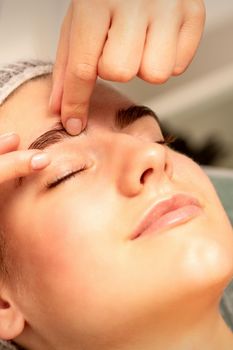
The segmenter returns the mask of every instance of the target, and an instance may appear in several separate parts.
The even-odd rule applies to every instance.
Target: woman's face
[[[221,289],[233,275],[233,241],[232,228],[212,185],[200,167],[189,158],[156,141],[164,140],[159,124],[152,116],[145,116],[121,129],[114,125],[115,114],[121,108],[126,108],[132,105],[130,101],[98,83],[92,98],[87,130],[78,136],[67,137],[47,148],[52,160],[51,164],[41,172],[24,178],[21,185],[11,182],[2,186],[7,192],[2,211],[2,224],[5,228],[10,251],[14,258],[15,270],[19,273],[18,288],[12,288],[12,295],[29,325],[46,339],[68,339],[73,342],[78,339],[83,345],[87,338],[95,344],[102,337],[111,341],[128,337],[130,333],[157,322],[175,305],[180,313],[184,305],[190,305],[191,298],[221,284]],[[1,113],[0,133],[14,131],[21,136],[20,148],[25,149],[39,136],[52,128],[59,118],[49,114],[47,108],[51,84],[49,79],[30,82],[22,87],[6,104]],[[160,200],[170,197],[177,193],[185,193],[196,197],[202,205],[201,213],[189,221],[167,229],[159,234],[150,234],[131,241],[130,236],[147,210]],[[86,168],[55,187],[47,188],[46,184],[82,167]]]

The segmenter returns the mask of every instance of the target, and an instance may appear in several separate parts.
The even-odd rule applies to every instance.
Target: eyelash
[[[63,183],[71,178],[76,176],[79,173],[87,169],[87,165],[86,164],[82,164],[77,170],[73,171],[72,171],[64,176],[58,177],[54,180],[51,182],[47,182],[45,187],[47,188],[45,189],[51,189],[57,186],[61,183]]]
[[[68,180],[75,176],[79,173],[87,169],[87,164],[83,164],[76,170],[69,173],[64,176],[58,177],[54,180],[51,182],[47,182],[45,186],[47,190],[51,189],[57,186],[61,183],[63,183]],[[167,146],[174,142],[176,139],[176,137],[172,135],[169,134],[164,136],[164,140],[158,141],[156,141],[154,142],[162,145],[167,145]]]
[[[172,143],[177,139],[174,135],[168,134],[166,135],[164,135],[164,140],[160,141],[156,141],[155,143],[160,143],[158,144],[166,145],[168,146]]]

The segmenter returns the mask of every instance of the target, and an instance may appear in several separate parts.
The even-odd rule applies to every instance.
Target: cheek
[[[173,180],[179,184],[184,187],[184,190],[188,190],[192,189],[198,193],[204,196],[208,192],[212,192],[212,188],[208,179],[199,165],[190,158],[178,152],[172,151],[171,156],[174,173],[173,174]]]
[[[67,280],[66,284],[69,279],[85,281],[85,273],[89,267],[88,259],[92,250],[93,254],[93,246],[94,232],[92,232],[89,223],[94,221],[90,219],[89,212],[85,212],[83,205],[79,206],[75,200],[69,199],[68,202],[54,206],[48,206],[54,208],[50,215],[46,215],[46,210],[42,210],[40,217],[33,218],[34,226],[39,235],[32,243],[35,249],[30,256],[33,266],[38,268],[42,272],[47,270],[48,283],[51,277],[55,284]],[[95,246],[96,250],[99,246]]]
[[[103,269],[104,262],[103,255],[107,260],[105,247],[101,244],[101,240],[96,240],[97,232],[92,232],[94,219],[94,210],[89,210],[83,201],[77,201],[77,196],[70,197],[69,202],[53,203],[49,200],[43,205],[38,205],[32,214],[29,207],[24,212],[26,216],[18,218],[14,217],[17,221],[17,232],[14,232],[14,239],[18,244],[13,246],[13,253],[16,258],[16,265],[20,266],[21,278],[16,298],[29,319],[43,319],[44,310],[49,310],[53,315],[57,315],[60,309],[60,305],[66,305],[68,299],[76,313],[81,317],[83,308],[88,313],[87,308],[100,284],[105,270]],[[66,307],[67,313],[70,312],[69,306]],[[64,314],[64,320],[70,316]],[[29,295],[31,302],[28,302]],[[48,210],[48,208],[53,208],[53,210]],[[30,313],[34,310],[35,314]]]
[[[174,176],[173,177],[174,184],[180,189],[186,191],[190,193],[198,196],[203,202],[206,208],[206,214],[207,212],[216,223],[217,219],[216,215],[222,217],[228,223],[225,211],[213,185],[208,177],[200,166],[195,162],[191,159],[184,155],[174,152],[173,157]]]
[[[30,252],[27,252],[27,257],[24,261],[23,268],[26,272],[24,281],[27,287],[25,294],[28,301],[28,295],[32,295],[36,301],[36,309],[40,308],[40,312],[42,319],[44,310],[49,310],[60,318],[60,305],[66,305],[69,299],[69,304],[63,312],[62,318],[64,323],[74,316],[81,329],[86,322],[90,326],[93,322],[95,327],[99,328],[100,312],[103,312],[102,319],[108,318],[109,307],[114,307],[120,282],[127,266],[123,266],[122,255],[119,251],[122,246],[119,240],[119,232],[116,236],[112,228],[114,220],[113,218],[114,210],[109,204],[111,194],[104,194],[102,189],[102,194],[96,195],[91,194],[91,198],[86,194],[83,199],[81,194],[76,194],[63,195],[62,198],[69,198],[68,202],[54,203],[48,200],[45,207],[36,210],[37,214],[31,220],[34,235],[37,231],[36,239],[32,238],[32,232],[28,233],[31,247]],[[26,304],[22,306],[29,317],[34,317],[31,313],[31,305]],[[49,214],[48,208],[54,208]],[[102,322],[101,329],[105,330]]]
[[[182,264],[185,275],[190,277],[186,280],[192,279],[201,284],[209,284],[212,279],[212,283],[225,281],[232,277],[233,271],[233,232],[231,224],[213,185],[200,166],[189,158],[183,155],[176,153],[173,158],[174,162],[174,180],[177,188],[197,195],[203,201],[204,207],[204,216],[193,229],[194,235],[181,237],[183,244],[187,243],[180,256],[183,256]]]
[[[25,215],[26,218],[29,217],[30,221],[26,220],[22,226],[22,217],[19,232],[25,232],[25,235],[17,238],[23,248],[22,254],[20,254],[19,261],[25,276],[25,281],[30,279],[31,289],[37,291],[38,285],[43,286],[44,291],[52,291],[51,286],[57,286],[62,285],[64,289],[69,294],[71,290],[76,290],[88,296],[88,289],[93,290],[98,283],[107,272],[105,266],[110,266],[112,259],[112,248],[115,236],[111,233],[113,218],[112,219],[113,212],[111,206],[105,205],[106,201],[100,193],[95,195],[91,192],[90,197],[85,191],[85,195],[81,193],[74,194],[70,191],[61,195],[62,201],[58,202],[57,198],[52,200],[48,199],[42,203],[37,205],[33,215]],[[68,185],[67,188],[74,188]]]

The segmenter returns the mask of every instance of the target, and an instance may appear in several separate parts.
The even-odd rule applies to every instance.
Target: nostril
[[[146,170],[146,172],[145,170],[141,176],[140,181],[141,184],[144,184],[146,180],[147,175],[148,177],[152,172],[153,174],[153,168],[150,168]]]
[[[2,301],[1,299],[0,304],[1,309],[8,309],[10,306],[11,305],[7,302],[3,300]]]

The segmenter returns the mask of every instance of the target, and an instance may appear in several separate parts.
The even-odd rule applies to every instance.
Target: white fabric
[[[28,61],[21,61],[12,63],[12,64],[0,66],[0,106],[9,95],[21,85],[27,81],[37,76],[43,75],[52,72],[53,64],[50,62],[46,62],[39,60],[32,60]]]

